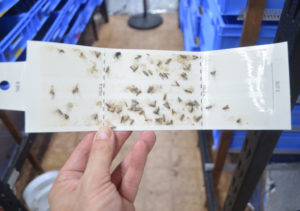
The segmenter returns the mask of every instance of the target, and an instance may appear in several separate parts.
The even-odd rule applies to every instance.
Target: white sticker
[[[0,63],[0,109],[11,110],[15,110],[24,111],[25,107],[24,105],[23,84],[23,75],[25,62],[16,62],[14,63]]]

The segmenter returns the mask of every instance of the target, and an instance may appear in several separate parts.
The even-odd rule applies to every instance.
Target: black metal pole
[[[143,9],[144,7],[143,13],[131,16],[128,21],[128,25],[133,28],[143,30],[152,29],[162,24],[163,20],[162,19],[158,14],[154,14],[148,13],[148,9],[147,0],[143,0]]]
[[[202,165],[203,175],[206,193],[206,199],[207,207],[209,211],[216,211],[218,210],[218,206],[217,202],[216,197],[214,186],[212,173],[212,169],[207,169],[207,164],[212,164],[212,159],[210,153],[210,148],[209,141],[209,137],[208,133],[212,132],[210,131],[198,131],[198,143],[200,150]]]
[[[225,211],[245,210],[245,209],[260,178],[270,158],[280,136],[283,131],[252,131],[247,133],[242,150],[239,157],[237,166],[234,172],[234,176],[231,183],[223,209]],[[291,108],[293,108],[300,93],[300,62],[299,58],[300,52],[300,21],[299,0],[286,0],[279,24],[276,36],[273,42],[279,42],[288,41],[289,63],[290,70],[291,102]]]
[[[143,6],[144,8],[144,12],[143,15],[144,13],[144,18],[146,18],[147,14],[147,0],[144,0]]]

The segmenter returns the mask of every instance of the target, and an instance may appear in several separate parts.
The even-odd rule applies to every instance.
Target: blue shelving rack
[[[242,32],[243,22],[237,18],[240,13],[246,6],[248,0],[181,0],[179,7],[179,18],[181,31],[184,35],[184,49],[188,51],[201,51],[223,49],[237,47],[239,46],[240,38]],[[300,154],[300,104],[295,107],[295,108],[292,114],[293,123],[293,131],[284,131],[275,149],[275,153],[296,153]],[[278,21],[263,21],[258,39],[257,44],[264,44],[273,43],[274,38],[278,27]],[[230,152],[239,152],[242,147],[246,131],[235,131],[233,137],[230,149]],[[282,9],[285,0],[268,0],[265,8]],[[220,131],[214,131],[215,146],[218,146]]]
[[[184,49],[188,51],[201,51],[222,49],[238,47],[242,31],[243,21],[238,18],[240,14],[246,6],[248,0],[181,0],[179,7],[179,17],[181,30],[184,35]],[[273,42],[278,25],[278,21],[263,21],[259,35],[257,44],[268,44]],[[285,0],[267,0],[267,8],[281,9]]]
[[[34,1],[30,0],[16,1],[0,0],[0,16],[2,11],[3,15],[0,19],[0,62],[12,62],[18,60],[24,60],[25,54],[26,44],[28,40],[36,40],[58,42],[62,42],[74,44],[78,42],[79,38],[97,5],[102,4],[103,0],[40,0]]]

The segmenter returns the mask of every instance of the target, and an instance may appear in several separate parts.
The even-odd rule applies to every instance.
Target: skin
[[[138,139],[131,151],[127,156],[116,168],[111,174],[110,169],[113,160],[118,153],[124,143],[132,132],[114,132],[108,127],[103,127],[97,132],[87,134],[80,143],[62,168],[49,194],[48,198],[51,211],[61,210],[68,211],[70,210],[75,211],[89,210],[98,211],[116,211],[120,210],[125,211],[131,211],[135,209],[133,204],[137,194],[139,184],[141,180],[148,155],[155,143],[156,138],[154,132],[150,131],[143,132]]]

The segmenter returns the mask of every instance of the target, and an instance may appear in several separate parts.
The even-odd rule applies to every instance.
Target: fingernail
[[[97,139],[101,140],[108,139],[111,137],[111,133],[112,133],[110,128],[108,127],[102,127],[97,133]]]

